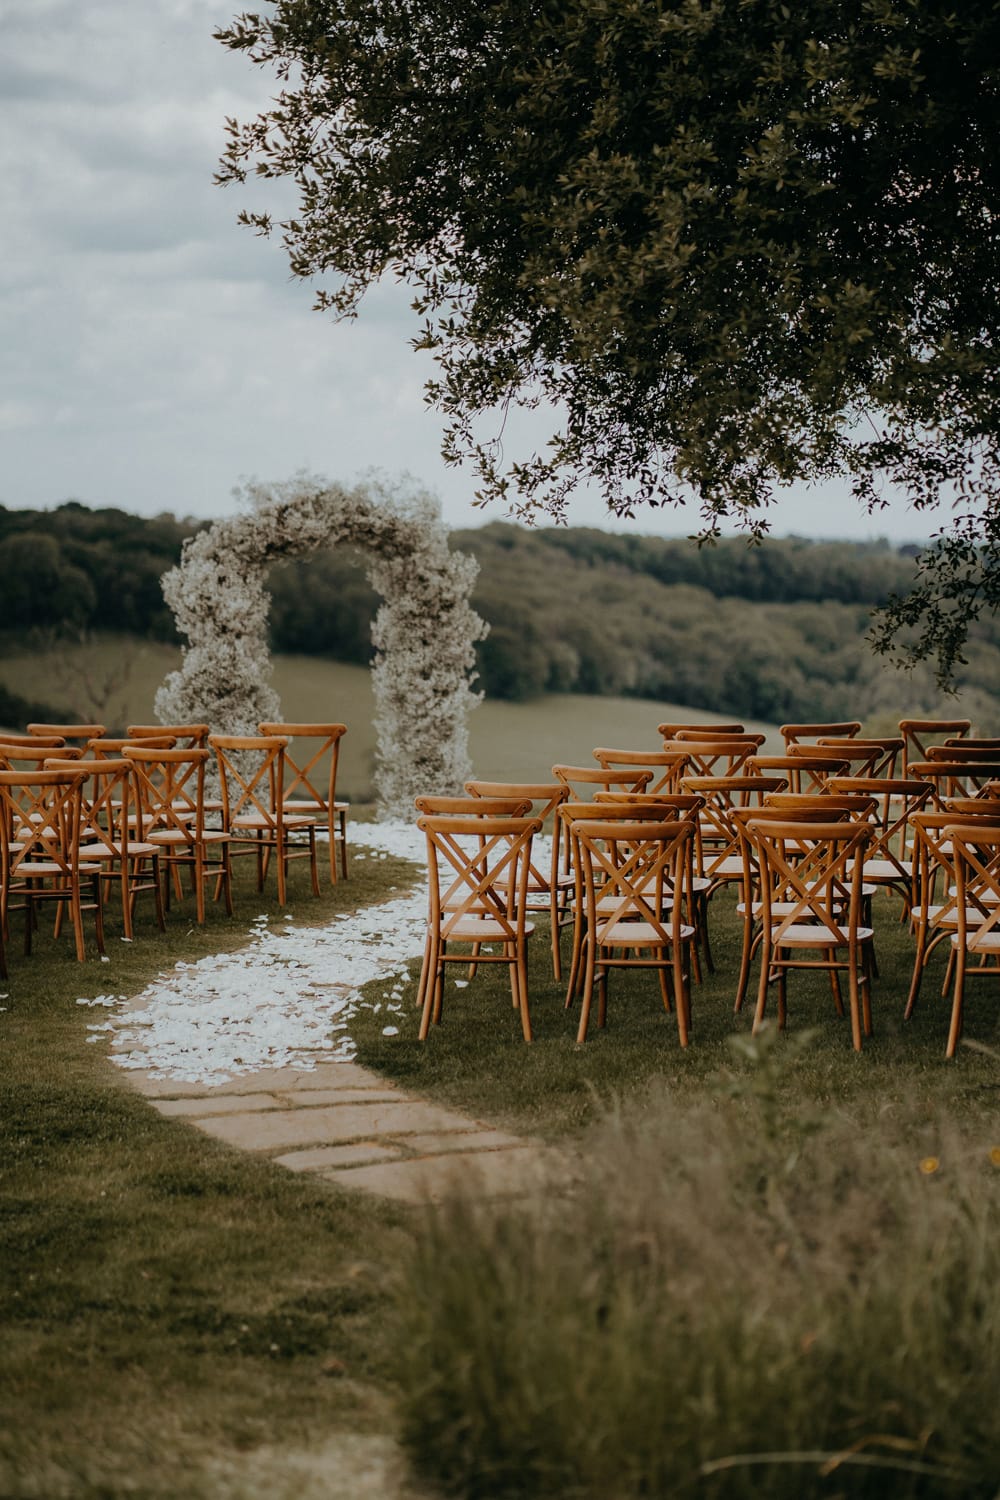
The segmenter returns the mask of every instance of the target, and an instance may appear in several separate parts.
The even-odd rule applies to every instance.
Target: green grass
[[[585,1045],[575,1046],[578,1012],[564,1009],[564,986],[553,981],[546,929],[541,923],[529,946],[531,1011],[535,1041],[524,1045],[502,967],[481,970],[466,988],[455,987],[455,968],[447,976],[443,1020],[423,1045],[416,1040],[416,1019],[396,1037],[384,1037],[375,1011],[359,1010],[350,1027],[362,1061],[419,1092],[515,1129],[561,1137],[591,1123],[607,1101],[640,1092],[654,1077],[678,1099],[692,1104],[720,1087],[720,1080],[750,1067],[731,1051],[731,1038],[749,1038],[753,1012],[753,995],[737,1017],[731,1009],[739,954],[739,930],[732,910],[733,898],[721,893],[712,902],[711,925],[716,971],[693,989],[693,1030],[690,1048],[680,1049],[674,1017],[664,1014],[654,976],[611,974],[607,1026],[603,1032],[593,1022]],[[899,902],[876,897],[877,953],[881,970],[873,995],[875,1034],[859,1056],[852,1050],[848,1020],[837,1018],[825,976],[792,974],[789,983],[789,1040],[807,1029],[815,1038],[783,1079],[785,1109],[857,1107],[871,1114],[874,1130],[886,1113],[906,1106],[931,1143],[937,1118],[944,1105],[968,1118],[989,1118],[1000,1101],[1000,1068],[993,1058],[966,1046],[950,1064],[944,1057],[949,1007],[940,997],[941,967],[933,964],[926,974],[914,1019],[904,1024],[901,1014],[911,972],[913,944],[906,927],[898,922]],[[994,985],[981,981],[968,986],[965,1036],[993,1046],[1000,1044],[1000,1007]],[[415,998],[416,965],[404,1001]],[[381,988],[373,984],[368,992],[376,1004]]]
[[[109,964],[75,962],[67,944],[40,933],[30,960],[20,955],[15,928],[0,1022],[0,1321],[0,1494],[22,1497],[281,1495],[298,1500],[308,1486],[302,1459],[342,1433],[354,1444],[389,1427],[386,1272],[398,1262],[407,1233],[402,1215],[380,1199],[342,1193],[226,1147],[181,1122],[162,1118],[86,1036],[95,1012],[74,1001],[109,990],[132,993],[176,960],[239,947],[258,912],[277,914],[275,901],[247,889],[241,872],[234,920],[212,907],[203,931],[191,921],[190,898],[173,912],[165,939],[143,915],[136,943],[123,945],[114,921],[109,922]],[[357,875],[316,899],[306,892],[303,865],[293,865],[291,909],[301,926],[383,896],[390,884],[405,883],[408,868],[390,860],[359,865]],[[263,1450],[261,1489],[247,1468],[247,1453]]]

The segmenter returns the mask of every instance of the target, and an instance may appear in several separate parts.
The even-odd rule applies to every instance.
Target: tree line
[[[944,704],[928,670],[903,676],[873,655],[866,640],[871,609],[912,586],[915,566],[912,548],[894,549],[887,544],[771,539],[756,547],[734,537],[699,549],[687,540],[609,534],[590,528],[528,528],[500,522],[452,534],[453,546],[475,554],[481,569],[472,604],[490,622],[490,635],[478,646],[479,685],[489,697],[523,701],[549,691],[633,696],[672,701],[715,712],[774,721],[936,711]],[[160,592],[160,575],[177,562],[183,540],[201,524],[166,514],[148,520],[116,509],[92,510],[72,500],[49,512],[0,509],[1,633],[21,641],[97,631],[122,632],[160,640],[176,640],[173,620]],[[366,664],[371,658],[370,624],[379,603],[356,553],[343,547],[272,567],[271,649]],[[1000,693],[1000,632],[991,618],[975,625],[957,685],[975,696],[980,724],[996,722]]]

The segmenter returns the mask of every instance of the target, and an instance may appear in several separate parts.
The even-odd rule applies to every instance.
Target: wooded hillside
[[[453,532],[453,545],[476,555],[482,567],[473,602],[492,627],[479,649],[480,683],[488,696],[522,701],[544,692],[579,692],[665,699],[723,713],[775,721],[937,711],[944,703],[929,677],[900,675],[872,655],[865,639],[871,607],[908,588],[913,574],[912,549],[894,550],[887,545],[771,540],[756,548],[735,537],[699,551],[691,542],[578,528],[534,528],[495,523],[479,529]],[[151,519],[70,502],[48,512],[0,509],[0,632],[21,642],[33,632],[42,640],[89,631],[118,631],[160,640],[174,640],[173,622],[158,583],[197,524],[165,514]],[[370,622],[378,601],[349,548],[271,569],[273,649],[366,664],[371,655]],[[992,621],[978,625],[960,682],[982,729],[1000,720],[1000,632]]]

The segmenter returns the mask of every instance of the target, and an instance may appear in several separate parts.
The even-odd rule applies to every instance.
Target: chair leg
[[[951,1017],[945,1057],[953,1058],[962,1034],[963,1022],[964,987],[967,962],[967,954],[964,942],[953,948],[953,954],[956,960],[954,967],[954,987]]]

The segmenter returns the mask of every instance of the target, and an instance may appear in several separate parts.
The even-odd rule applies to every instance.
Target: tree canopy
[[[961,653],[967,619],[1000,599],[993,563],[999,542],[1000,386],[997,357],[1000,2],[996,0],[846,0],[479,0],[270,0],[268,15],[244,14],[218,36],[225,45],[277,70],[283,87],[269,110],[250,122],[231,121],[220,181],[245,181],[249,173],[291,179],[299,196],[297,215],[279,224],[249,208],[240,217],[266,234],[278,229],[297,277],[319,280],[318,307],[352,316],[364,291],[388,272],[408,280],[424,325],[415,343],[436,352],[437,374],[427,393],[447,418],[446,457],[474,459],[484,499],[502,496],[517,515],[561,517],[577,483],[596,484],[614,513],[695,499],[708,537],[728,515],[759,535],[780,485],[847,474],[860,500],[877,509],[884,484],[900,486],[918,508],[955,505],[944,540],[929,553],[918,591],[888,606],[880,628],[883,649],[896,640],[948,670]],[[499,433],[512,406],[553,406],[558,428],[537,453],[508,458]]]

